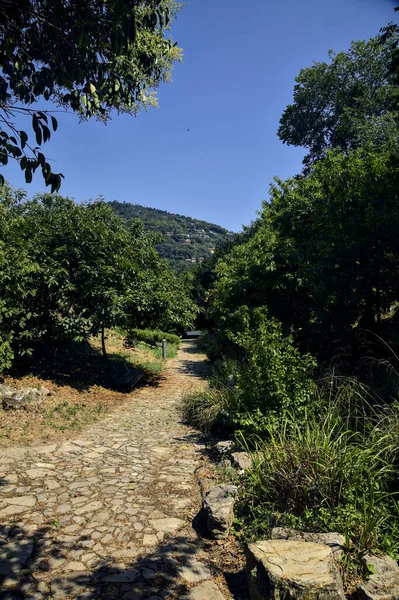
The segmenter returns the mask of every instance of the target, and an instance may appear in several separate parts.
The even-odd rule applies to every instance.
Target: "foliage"
[[[236,357],[241,353],[241,360],[226,359],[217,370],[210,382],[210,388],[188,397],[184,403],[183,412],[187,420],[206,431],[224,428],[233,428],[245,434],[249,440],[258,435],[264,435],[271,421],[276,422],[287,411],[300,415],[304,410],[311,397],[314,386],[312,375],[315,365],[314,359],[309,355],[303,355],[294,347],[290,336],[283,336],[281,326],[277,321],[268,318],[265,310],[255,310],[252,315],[245,306],[236,317],[241,321],[240,333],[229,335],[237,349]]]
[[[360,551],[369,551],[379,548],[398,558],[399,552],[396,535],[399,527],[399,513],[394,494],[390,490],[390,486],[395,479],[395,468],[399,450],[397,440],[387,422],[398,420],[397,407],[389,412],[385,411],[370,413],[367,398],[362,398],[364,413],[369,421],[356,432],[347,427],[347,419],[341,415],[342,406],[337,407],[333,399],[318,396],[319,405],[314,404],[301,420],[287,412],[276,429],[273,422],[268,428],[268,441],[260,441],[253,453],[253,467],[246,479],[241,500],[241,515],[248,527],[246,534],[250,537],[264,534],[274,526],[287,526],[310,531],[338,531],[348,536]],[[351,381],[350,388],[352,394],[354,389]]]
[[[399,458],[398,435],[398,375],[394,368],[399,344],[397,303],[399,298],[399,196],[399,140],[393,75],[388,67],[397,38],[394,31],[390,39],[353,43],[348,53],[330,54],[330,63],[318,63],[300,72],[294,92],[294,102],[283,114],[278,133],[284,142],[309,148],[303,173],[283,181],[275,179],[259,216],[203,274],[201,282],[201,305],[214,329],[200,342],[214,361],[228,357],[230,376],[211,378],[209,389],[185,400],[183,413],[199,427],[211,432],[221,425],[233,430],[243,447],[252,451],[254,467],[242,481],[241,516],[246,538],[268,534],[271,526],[282,525],[313,531],[342,531],[354,544],[353,557],[378,548],[398,558],[399,514],[397,468]],[[394,340],[392,353],[382,335]],[[347,372],[357,377],[346,378]]]
[[[161,331],[157,330],[143,329],[145,330],[137,329],[130,329],[127,334],[128,339],[134,342],[139,342],[141,341],[146,342],[149,340],[160,343],[165,339],[167,343],[179,345],[181,341],[179,336]]]
[[[65,109],[72,109],[82,120],[94,117],[107,120],[113,110],[134,114],[141,108],[156,104],[154,92],[161,82],[170,80],[170,72],[174,62],[181,59],[181,52],[168,34],[169,28],[179,9],[179,4],[173,0],[138,0],[134,1],[112,0],[76,1],[72,3],[61,0],[49,2],[42,0],[19,0],[11,3],[6,0],[0,0],[0,68],[0,105],[3,124],[0,133],[0,163],[6,165],[10,157],[18,161],[28,184],[32,179],[32,174],[40,167],[46,184],[54,191],[60,188],[62,175],[53,172],[41,149],[57,128],[57,119],[48,111],[30,107],[42,99],[52,102]],[[31,118],[34,142],[26,132],[15,127],[14,118],[17,114]]]
[[[381,41],[384,45],[388,42],[392,44],[392,50],[391,59],[389,63],[389,72],[396,87],[393,91],[393,105],[397,110],[399,107],[399,24],[391,22],[380,30]],[[395,13],[399,11],[399,5],[394,9]]]
[[[276,180],[272,186],[270,202],[264,204],[261,216],[243,240],[217,262],[215,269],[216,278],[210,291],[211,313],[218,327],[234,330],[238,327],[233,318],[242,305],[252,310],[267,305],[270,316],[282,322],[284,333],[292,332],[296,342],[313,351],[317,350],[318,338],[325,347],[327,340],[334,335],[341,336],[360,320],[369,328],[375,327],[397,298],[399,291],[398,239],[396,233],[399,226],[397,149],[387,144],[376,150],[372,147],[365,147],[346,154],[333,150],[328,152],[325,159],[314,165],[306,177],[294,177],[286,181]]]
[[[209,389],[189,394],[183,398],[182,407],[182,413],[185,421],[204,432],[214,434],[220,433],[224,434],[233,429],[230,413],[230,397],[227,389],[221,389],[210,387]]]
[[[163,324],[176,328],[195,317],[195,308],[191,300],[177,284],[175,275],[160,258],[154,247],[154,235],[145,233],[142,223],[134,221],[127,227],[111,208],[101,202],[80,205],[58,195],[40,195],[28,202],[21,193],[14,193],[6,186],[0,205],[0,219],[2,226],[0,232],[0,282],[2,337],[2,369],[9,365],[11,354],[10,348],[19,355],[30,352],[39,343],[51,344],[68,340],[80,341],[101,332],[103,337],[105,329],[131,321],[158,326]]]
[[[279,419],[287,410],[299,416],[310,400],[314,386],[312,375],[317,363],[310,355],[303,355],[294,347],[292,336],[283,336],[281,324],[273,319],[269,319],[265,310],[257,309],[250,314],[247,308],[243,307],[240,312],[241,323],[240,332],[232,336],[233,341],[244,351],[243,363],[237,371],[235,392],[236,400],[236,413],[233,418],[238,425],[249,437],[264,433],[264,425],[274,418]]]
[[[154,265],[150,272],[146,272],[143,277],[138,277],[127,292],[125,306],[126,313],[124,322],[127,329],[149,327],[159,327],[163,330],[180,334],[193,326],[197,312],[197,308],[191,297],[183,279],[169,268],[165,263],[158,258],[157,265]]]
[[[139,219],[144,222],[145,230],[161,234],[156,247],[161,257],[167,260],[171,267],[179,271],[189,270],[199,264],[200,260],[205,260],[210,256],[210,251],[217,248],[222,244],[233,237],[232,233],[220,226],[200,220],[171,213],[166,211],[142,206],[138,204],[122,203],[115,200],[109,204],[121,218],[128,222],[132,219]]]
[[[301,70],[295,81],[293,104],[287,106],[281,118],[278,133],[281,140],[287,144],[306,147],[309,152],[305,160],[306,165],[324,157],[327,149],[338,148],[344,153],[363,145],[364,141],[373,139],[377,145],[392,137],[398,138],[398,128],[396,122],[396,115],[392,110],[393,85],[389,72],[389,64],[396,37],[382,43],[380,38],[376,37],[366,41],[352,42],[350,49],[346,52],[336,53],[329,51],[330,63],[322,62]]]

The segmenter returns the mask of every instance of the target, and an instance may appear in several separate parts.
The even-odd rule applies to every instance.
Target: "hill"
[[[186,270],[201,262],[213,252],[215,248],[234,234],[219,225],[153,208],[145,207],[138,204],[122,203],[115,200],[109,203],[118,215],[127,222],[132,219],[139,219],[143,221],[147,231],[159,232],[163,235],[163,239],[157,246],[159,254],[168,261],[171,266],[179,271]]]

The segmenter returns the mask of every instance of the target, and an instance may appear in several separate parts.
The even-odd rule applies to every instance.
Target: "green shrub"
[[[241,360],[227,358],[215,368],[210,384],[209,390],[196,394],[190,401],[191,408],[187,413],[187,420],[204,430],[211,430],[209,415],[212,415],[211,421],[218,424],[226,422],[225,412],[228,406],[229,428],[233,425],[235,429],[243,431],[248,438],[266,433],[272,422],[276,423],[285,410],[300,414],[308,403],[315,388],[312,373],[317,362],[309,355],[302,355],[294,346],[290,336],[284,336],[280,324],[273,319],[268,319],[265,310],[257,310],[252,313],[244,307],[234,316],[240,327],[240,333],[229,334],[230,342],[236,348],[231,353],[237,357],[241,355]],[[214,340],[219,339],[217,333]]]
[[[14,355],[11,346],[10,342],[7,340],[3,340],[0,336],[0,373],[7,369],[11,367],[12,362]]]
[[[308,354],[302,355],[294,346],[291,336],[283,336],[281,323],[268,317],[265,309],[257,309],[252,313],[245,306],[240,310],[241,332],[230,336],[246,355],[237,375],[236,396],[237,401],[235,418],[239,428],[245,430],[248,435],[261,434],[270,424],[272,418],[278,418],[285,410],[298,414],[302,411],[309,401],[315,388],[314,380],[312,376],[316,366],[316,360]]]
[[[273,526],[285,526],[314,531],[338,531],[348,536],[359,550],[381,549],[399,558],[399,511],[395,496],[397,482],[395,476],[399,454],[399,441],[397,435],[399,419],[399,411],[396,407],[370,415],[369,403],[364,399],[364,418],[367,422],[354,431],[348,428],[349,415],[342,415],[342,405],[316,396],[311,409],[305,411],[301,420],[287,412],[280,419],[277,428],[274,422],[266,428],[267,440],[260,440],[253,454],[254,466],[246,477],[241,500],[241,513],[244,523],[245,536],[263,536]],[[350,381],[348,394],[356,387]],[[317,399],[322,402],[317,406]]]
[[[164,338],[167,343],[179,345],[181,341],[180,337],[176,335],[156,330],[144,329],[129,329],[127,333],[127,339],[136,342],[147,342],[149,339],[160,344]]]
[[[182,405],[182,412],[184,421],[198,428],[205,433],[224,433],[233,429],[230,407],[230,395],[227,389],[208,388],[208,389],[185,396]]]

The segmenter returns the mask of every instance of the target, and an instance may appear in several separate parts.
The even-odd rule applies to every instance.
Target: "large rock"
[[[331,548],[324,544],[292,540],[268,540],[248,544],[246,551],[248,576],[251,600],[344,600],[345,597],[341,578],[334,560]]]
[[[25,409],[27,405],[27,401],[24,398],[21,391],[14,391],[7,392],[2,394],[2,406],[4,410],[18,410]]]
[[[372,567],[373,573],[368,580],[358,587],[357,592],[359,599],[364,600],[399,600],[399,566],[393,559],[386,555],[378,556],[366,555],[364,559],[367,565]]]
[[[281,539],[303,541],[324,544],[328,545],[332,550],[336,558],[339,558],[342,554],[345,544],[345,537],[337,532],[321,533],[304,532],[302,531],[289,528],[276,527],[271,530],[271,539]]]
[[[209,491],[204,498],[203,506],[203,510],[208,530],[212,537],[216,539],[222,539],[227,537],[234,518],[234,500],[238,490],[236,486],[232,485],[219,485]]]
[[[3,395],[13,392],[14,390],[10,387],[5,384],[0,383],[0,400],[2,400]]]
[[[243,473],[252,467],[252,461],[249,453],[243,452],[236,452],[231,454],[231,461],[233,466],[240,470],[241,473]]]
[[[220,441],[216,443],[212,450],[213,450],[213,455],[214,453],[216,459],[220,459],[218,460],[224,459],[230,456],[233,450],[234,446],[234,442],[231,440],[227,440],[223,441]]]
[[[22,390],[16,390],[2,384],[0,390],[0,396],[4,410],[17,410],[26,409],[28,405],[31,406],[36,406],[40,404],[42,400],[42,392],[36,388],[29,388]]]

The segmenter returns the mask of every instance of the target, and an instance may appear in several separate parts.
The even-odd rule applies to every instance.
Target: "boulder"
[[[268,540],[248,544],[246,550],[249,587],[251,600],[315,600],[345,600],[342,582],[339,572],[334,560],[331,548],[324,544],[294,540]]]
[[[357,595],[360,600],[399,600],[399,566],[393,559],[385,555],[378,556],[370,555],[366,555],[364,559],[367,565],[372,567],[373,572],[367,581],[363,582],[357,589]]]
[[[35,388],[28,388],[24,390],[23,389],[22,394],[23,398],[26,402],[28,404],[37,405],[41,403],[42,401],[42,393],[39,389]]]
[[[2,406],[4,410],[20,410],[26,408],[27,402],[24,398],[21,391],[15,391],[15,390],[7,393],[3,393],[2,398]]]
[[[220,441],[217,443],[215,445],[212,449],[212,453],[214,454],[215,458],[219,460],[227,458],[230,456],[234,447],[234,442],[231,440],[228,440],[224,441]]]
[[[14,391],[13,389],[5,384],[0,383],[0,400],[2,399],[3,395],[5,395]]]
[[[237,486],[229,485],[218,485],[206,494],[203,503],[203,511],[208,531],[213,538],[218,539],[222,539],[228,537],[229,533],[234,517],[234,500],[238,490]]]
[[[271,539],[285,539],[319,543],[328,545],[332,550],[335,557],[339,558],[342,554],[345,544],[345,538],[343,535],[336,532],[322,533],[305,532],[289,528],[276,527],[271,530]]]
[[[35,406],[39,405],[42,400],[42,393],[36,388],[28,388],[24,390],[16,390],[12,388],[4,389],[9,386],[2,386],[0,393],[2,400],[2,405],[4,410],[17,410],[26,409],[28,405]]]
[[[249,453],[243,452],[236,452],[231,454],[231,461],[233,466],[240,470],[241,473],[243,473],[252,467],[252,461]]]

